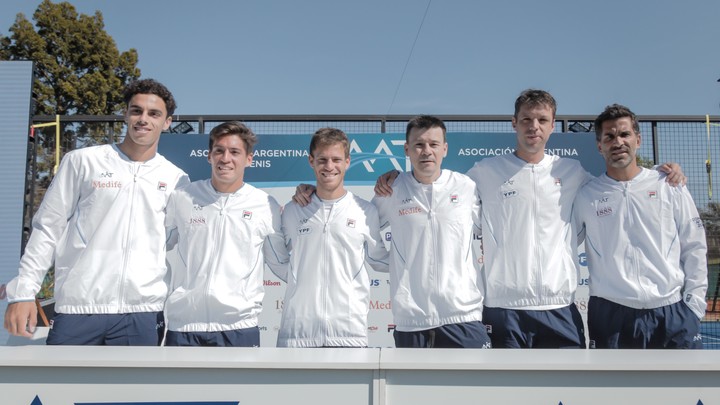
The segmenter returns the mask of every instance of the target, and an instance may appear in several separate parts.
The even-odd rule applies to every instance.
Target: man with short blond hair
[[[370,293],[369,266],[377,271],[388,272],[388,253],[381,238],[377,208],[370,203],[347,190],[344,185],[345,174],[350,164],[349,142],[345,132],[335,128],[322,128],[315,132],[310,143],[309,163],[316,177],[316,188],[309,204],[303,207],[291,201],[285,206],[282,216],[282,226],[287,248],[290,253],[288,269],[275,272],[287,285],[277,343],[278,347],[368,347],[367,322]]]

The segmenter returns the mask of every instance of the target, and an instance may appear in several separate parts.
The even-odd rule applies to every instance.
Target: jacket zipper
[[[538,169],[537,165],[533,164],[531,166],[531,170],[533,182],[533,208],[532,213],[533,217],[530,222],[533,227],[533,232],[531,233],[534,239],[531,243],[534,247],[535,263],[538,266],[536,271],[537,281],[535,293],[536,297],[543,293],[543,280],[542,273],[543,269],[540,263],[542,263],[541,258],[541,251],[539,241],[538,229],[537,222],[538,224],[539,201],[540,200],[539,193],[540,191],[538,183]],[[538,299],[536,303],[541,302]]]
[[[327,318],[327,289],[326,284],[329,276],[328,255],[329,238],[328,225],[334,213],[335,203],[330,206],[330,210],[326,213],[324,205],[324,202],[321,202],[323,215],[324,215],[322,256],[323,260],[322,267],[324,275],[323,279],[321,281],[322,284],[320,289],[322,296],[322,307],[323,315],[321,319],[323,319],[323,332],[322,339],[323,345],[327,345],[327,340],[329,332],[328,327],[329,320]]]
[[[122,270],[119,289],[118,301],[118,312],[124,312],[123,308],[125,303],[124,296],[125,283],[130,253],[130,245],[131,235],[133,235],[134,213],[135,199],[138,177],[139,172],[141,165],[140,163],[133,163],[132,172],[133,170],[133,182],[130,195],[130,205],[128,213],[128,228],[124,243],[124,252]]]
[[[217,250],[220,243],[214,243],[212,253],[213,260],[209,270],[206,286],[205,296],[206,306],[205,304],[206,312],[206,321],[209,325],[211,318],[211,309],[208,300],[211,294],[210,292],[213,281],[218,265],[219,255]],[[222,231],[224,227],[225,219],[227,214],[226,209],[230,196],[228,195],[223,198],[221,197],[218,201],[219,205],[218,220],[215,227],[214,226],[216,240],[222,240]]]

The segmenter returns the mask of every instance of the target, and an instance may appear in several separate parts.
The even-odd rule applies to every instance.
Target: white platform
[[[2,403],[30,405],[36,395],[43,405],[136,403],[245,405],[266,404],[413,404],[564,404],[672,404],[705,405],[720,404],[720,351],[648,351],[534,350],[311,349],[249,348],[70,347],[20,346],[0,348],[0,388]]]

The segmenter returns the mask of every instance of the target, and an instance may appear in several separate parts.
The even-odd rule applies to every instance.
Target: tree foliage
[[[79,14],[70,2],[53,3],[49,0],[43,0],[33,14],[31,23],[22,13],[17,14],[7,36],[0,34],[0,60],[29,60],[34,62],[33,115],[115,115],[123,111],[122,91],[126,84],[140,77],[140,71],[137,67],[138,57],[136,49],[119,52],[114,39],[106,32],[102,14],[97,10],[93,15]],[[60,130],[61,144],[55,146],[55,128],[51,127],[41,129],[35,132],[35,150],[37,154],[37,170],[31,178],[35,183],[35,195],[27,194],[30,209],[26,214],[25,225],[29,230],[29,220],[51,179],[52,168],[55,164],[54,149],[59,146],[64,151],[87,145],[116,141],[121,134],[123,124],[92,123],[70,124],[63,123]]]
[[[140,77],[140,70],[136,67],[138,56],[135,49],[119,52],[113,38],[106,32],[102,14],[97,10],[94,15],[79,14],[69,2],[54,3],[49,0],[43,0],[32,16],[33,24],[21,13],[17,15],[15,21],[9,29],[10,35],[0,39],[0,57],[7,60],[32,60],[35,64],[35,79],[33,85],[34,115],[111,115],[120,113],[123,108],[122,91],[126,84]],[[91,124],[63,125],[61,132],[61,145],[65,151],[90,144],[105,143],[114,140],[120,135],[123,125]],[[54,149],[54,129],[38,131],[38,137],[41,141],[40,147]],[[42,150],[37,150],[41,164],[54,165],[53,157]]]
[[[106,32],[102,15],[98,10],[93,15],[79,14],[73,5],[67,2],[54,3],[46,0],[39,4],[30,21],[22,13],[18,13],[9,31],[9,36],[0,36],[0,60],[30,60],[34,62],[35,70],[33,88],[33,115],[114,115],[123,111],[122,91],[126,84],[140,77],[140,70],[136,67],[138,56],[135,49],[119,52],[113,38]],[[61,130],[61,146],[65,151],[90,144],[105,143],[117,139],[122,129],[122,124],[113,125],[85,123],[72,125],[63,124]],[[55,129],[51,127],[36,132],[39,171],[42,182],[49,169],[55,164],[53,154]]]
[[[643,157],[638,154],[637,156],[636,154],[636,159],[638,166],[648,168],[652,168],[655,164],[655,162],[651,159],[647,159]]]
[[[122,111],[122,90],[126,84],[140,76],[140,71],[136,66],[138,58],[135,48],[120,53],[113,39],[105,30],[102,14],[97,10],[93,16],[78,13],[69,2],[53,3],[49,0],[43,0],[33,15],[34,26],[22,13],[17,15],[14,23],[9,30],[12,35],[0,41],[0,56],[10,60],[33,60],[37,66],[34,86],[35,114],[60,115],[78,114],[99,115],[111,115]]]

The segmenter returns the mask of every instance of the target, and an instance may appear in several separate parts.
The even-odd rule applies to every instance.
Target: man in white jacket
[[[289,271],[274,271],[287,285],[277,343],[277,347],[364,347],[368,345],[367,329],[370,289],[368,265],[377,271],[388,272],[388,253],[380,236],[378,211],[371,203],[354,195],[344,187],[344,176],[350,164],[350,148],[348,138],[343,131],[333,128],[322,128],[315,132],[310,143],[309,161],[316,178],[316,188],[309,204],[303,207],[291,201],[285,206],[282,216],[282,228],[290,258]]]
[[[484,159],[476,164],[466,173],[476,182],[482,205],[482,226],[484,257],[485,304],[483,318],[495,348],[585,348],[584,322],[574,302],[574,294],[577,287],[576,253],[574,235],[571,228],[571,211],[574,198],[581,186],[593,177],[582,168],[579,161],[545,154],[545,146],[555,128],[556,101],[547,91],[530,89],[522,92],[516,100],[512,124],[516,132],[517,144],[515,153]]]
[[[197,181],[175,191],[168,202],[166,221],[169,235],[168,249],[176,245],[181,261],[171,269],[171,292],[165,307],[168,329],[165,344],[171,346],[238,346],[251,347],[260,345],[258,321],[264,295],[263,278],[263,261],[277,264],[286,257],[280,226],[280,207],[274,198],[244,181],[244,171],[252,162],[253,148],[257,141],[255,134],[241,122],[226,122],[212,129],[210,134],[208,159],[212,172],[211,179]]]
[[[475,190],[475,183],[464,174],[442,169],[442,162],[447,153],[446,128],[442,121],[432,116],[418,116],[409,121],[406,131],[405,153],[411,161],[412,172],[401,173],[392,185],[392,195],[385,197],[376,196],[373,200],[379,211],[381,226],[391,226],[392,234],[390,280],[392,311],[396,328],[394,334],[396,347],[481,348],[490,348],[490,341],[482,320],[483,295],[477,284],[478,261],[472,255],[473,228],[479,225],[479,202]]]
[[[636,153],[642,141],[636,115],[626,107],[615,104],[606,108],[595,120],[597,145],[606,162],[606,173],[587,184],[579,192],[574,204],[574,217],[581,241],[585,240],[590,278],[590,297],[588,305],[588,325],[591,348],[672,348],[701,349],[702,343],[699,328],[706,309],[707,273],[705,234],[703,224],[692,198],[686,187],[671,187],[666,183],[664,174],[637,166]]]
[[[47,340],[47,344],[92,345],[158,345],[163,330],[162,311],[167,292],[166,282],[164,211],[168,197],[176,187],[188,182],[186,174],[156,152],[160,133],[169,128],[175,108],[174,98],[165,86],[149,78],[130,83],[125,90],[127,134],[121,144],[90,147],[70,152],[66,155],[33,220],[33,230],[20,263],[19,275],[8,284],[7,295],[10,303],[7,308],[4,326],[13,335],[30,337],[36,325],[37,310],[34,301],[46,272],[55,263],[55,312]]]

